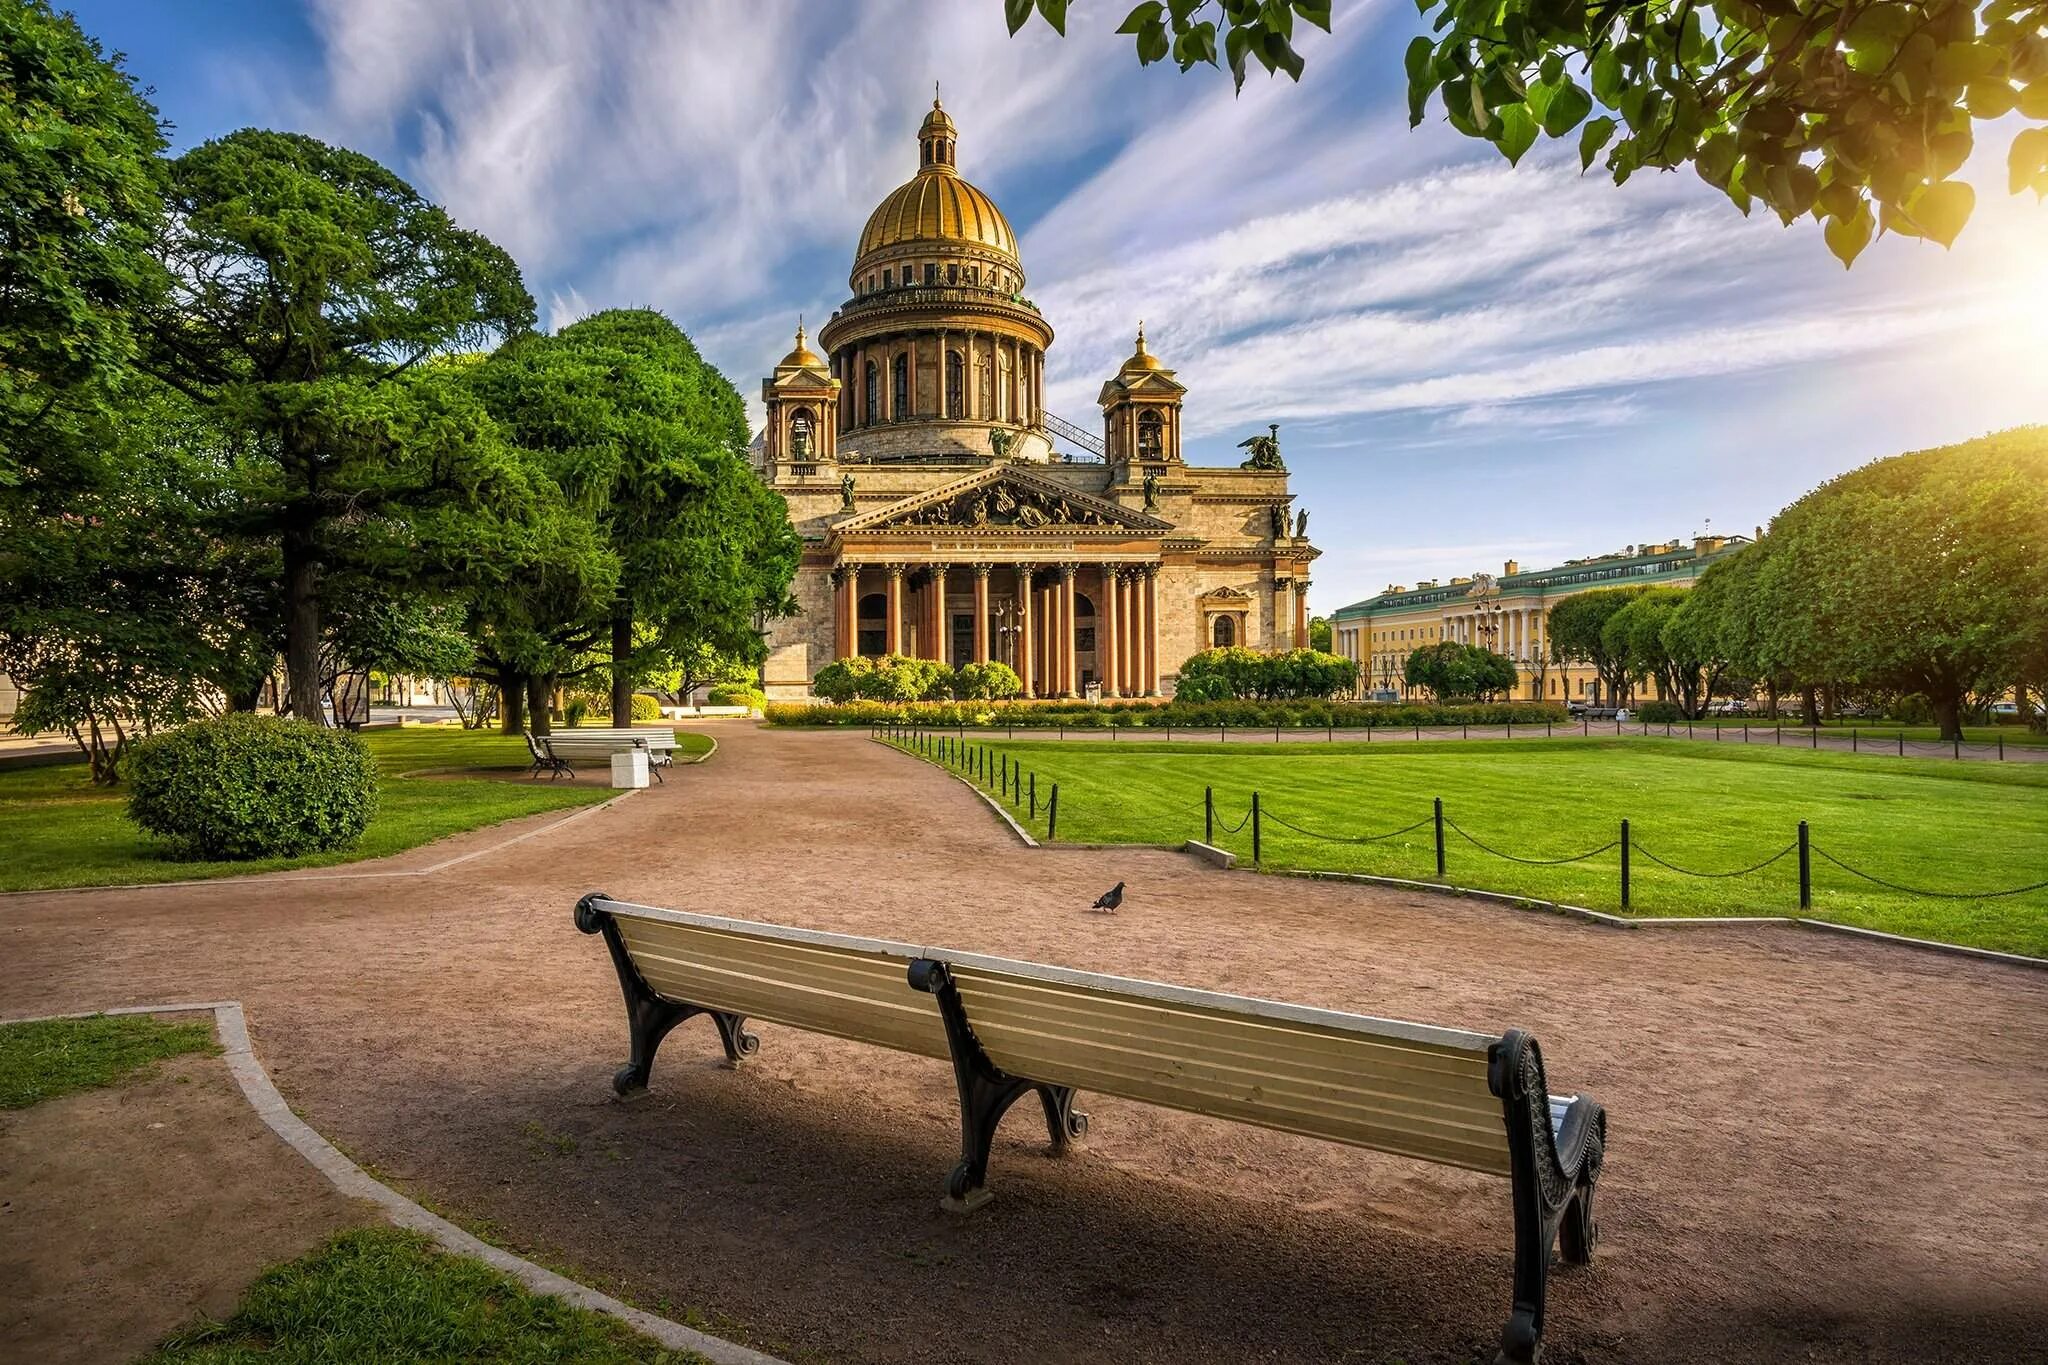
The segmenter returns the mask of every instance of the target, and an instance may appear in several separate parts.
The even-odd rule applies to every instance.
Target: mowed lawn
[[[448,836],[519,817],[591,804],[614,795],[608,788],[521,779],[528,761],[521,737],[435,727],[364,731],[382,775],[378,810],[359,842],[352,848],[302,857],[233,862],[181,860],[126,819],[126,788],[93,788],[83,763],[0,772],[0,891],[188,880],[292,868],[321,866],[391,855]],[[678,734],[678,761],[711,748],[710,738],[690,731]]]
[[[1568,858],[1618,840],[1623,817],[1633,826],[1632,911],[1644,915],[1798,914],[1796,853],[1747,876],[1687,877],[1657,865],[1650,854],[1694,872],[1727,873],[1762,861],[1794,844],[1798,821],[1807,820],[1814,849],[1812,916],[1902,934],[2048,957],[2048,888],[1997,899],[1939,899],[1903,894],[1858,878],[1823,856],[1904,887],[1974,893],[2048,881],[2048,768],[1667,742],[1557,739],[1549,741],[1241,747],[992,740],[986,747],[1035,775],[1041,808],[1032,828],[1042,837],[1050,785],[1059,783],[1058,841],[1174,844],[1203,835],[1203,787],[1215,787],[1218,844],[1250,862],[1251,829],[1236,829],[1260,792],[1263,862],[1267,867],[1359,872],[1424,880],[1435,879],[1431,798],[1445,801],[1449,883],[1608,910],[1620,910],[1618,848],[1581,862],[1535,867],[1490,854],[1459,834],[1524,860]],[[1375,843],[1343,843],[1298,832],[1354,839],[1418,823],[1418,829]]]

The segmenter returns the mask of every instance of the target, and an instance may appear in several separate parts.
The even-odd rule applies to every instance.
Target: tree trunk
[[[1803,719],[1805,724],[1816,728],[1820,722],[1819,706],[1817,689],[1810,685],[1802,688],[1802,703],[1804,710]]]
[[[612,723],[616,728],[632,724],[632,700],[634,688],[628,664],[632,653],[632,621],[629,604],[622,602],[615,608],[612,624],[612,676],[611,691]]]
[[[1954,690],[1941,689],[1928,692],[1938,731],[1938,739],[1945,741],[1958,741],[1962,740],[1960,693]]]
[[[254,712],[262,695],[263,685],[260,679],[244,687],[225,688],[223,693],[226,707],[229,712]]]
[[[502,675],[501,682],[502,705],[500,731],[507,735],[517,735],[525,730],[525,704],[527,693],[527,679],[523,676],[508,670]]]
[[[1767,714],[1772,720],[1777,720],[1779,709],[1779,697],[1778,688],[1775,680],[1767,680],[1765,686],[1767,705]]]
[[[321,611],[318,596],[318,572],[311,525],[297,518],[283,533],[282,548],[285,605],[285,663],[288,709],[293,716],[317,725],[322,725]]]
[[[551,733],[550,698],[550,680],[546,675],[535,674],[527,678],[527,700],[528,722],[531,733],[537,736],[544,736]]]

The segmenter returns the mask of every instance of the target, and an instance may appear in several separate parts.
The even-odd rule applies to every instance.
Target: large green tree
[[[1582,662],[1593,667],[1601,683],[1603,694],[1609,705],[1618,705],[1627,694],[1632,671],[1628,655],[1606,637],[1607,622],[1644,591],[1640,586],[1589,590],[1566,598],[1548,611],[1545,629],[1553,662],[1562,663]]]
[[[1575,139],[1584,166],[1600,158],[1618,184],[1639,169],[1690,165],[1745,213],[1759,201],[1789,223],[1806,214],[1823,223],[1828,247],[1847,265],[1881,229],[1950,243],[1971,215],[1975,192],[1953,176],[1974,148],[1977,123],[2004,119],[2019,124],[2006,154],[2010,189],[2048,190],[2048,0],[1416,0],[1430,33],[1413,37],[1405,56],[1412,123],[1421,123],[1434,98],[1450,126],[1518,161],[1541,136]],[[1130,10],[1119,31],[1133,36],[1141,64],[1171,58],[1185,71],[1198,64],[1227,65],[1240,89],[1252,62],[1299,80],[1304,65],[1292,42],[1297,21],[1329,29],[1330,0],[1145,0]],[[1037,13],[1064,34],[1067,0],[1003,0],[1012,33]]]
[[[1686,587],[1662,586],[1645,590],[1608,619],[1602,630],[1602,645],[1611,654],[1621,657],[1631,678],[1656,681],[1660,695],[1678,703],[1689,718],[1700,717],[1726,665],[1711,619],[1690,611],[1692,591]]]
[[[1956,445],[1882,459],[1829,482],[1779,513],[1761,542],[1741,553],[1761,661],[1800,679],[1927,695],[1943,738],[1957,738],[1967,696],[1997,694],[2023,680],[2048,649],[2048,427],[2027,427]]]
[[[493,627],[527,657],[506,660],[514,671],[539,667],[607,642],[613,716],[628,717],[635,684],[702,650],[758,660],[762,618],[785,610],[799,547],[783,501],[756,478],[744,459],[747,429],[740,395],[672,322],[655,311],[635,309],[601,312],[549,337],[519,337],[477,370],[473,382],[514,442],[529,452],[558,488],[565,519],[584,518],[592,537],[563,534],[546,547],[548,572],[519,580],[505,602],[490,603]]]
[[[41,0],[0,0],[0,487],[17,486],[70,455],[76,443],[103,441],[99,427],[119,400],[106,386],[124,370],[133,353],[132,312],[158,290],[162,276],[147,249],[163,213],[163,138],[155,110],[124,71],[66,15],[57,15]]]
[[[297,134],[244,130],[193,149],[171,163],[171,207],[157,248],[171,286],[145,313],[139,362],[200,404],[224,431],[236,433],[251,454],[240,533],[276,544],[280,557],[282,630],[290,709],[301,716],[319,715],[325,616],[350,571],[371,570],[389,585],[463,572],[495,547],[461,523],[465,514],[526,495],[519,471],[495,438],[488,418],[446,367],[423,362],[530,326],[534,307],[510,258],[371,159]]]

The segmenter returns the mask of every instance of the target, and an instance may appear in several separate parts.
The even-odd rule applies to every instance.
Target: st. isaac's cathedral
[[[847,300],[817,334],[824,357],[808,348],[804,331],[764,383],[765,429],[752,454],[759,474],[786,499],[804,550],[793,590],[800,612],[771,624],[764,682],[771,698],[804,697],[819,668],[838,658],[901,653],[959,664],[998,659],[1017,671],[1027,696],[1170,696],[1177,667],[1192,653],[1218,644],[1280,649],[1308,645],[1306,514],[1295,515],[1274,427],[1249,440],[1243,465],[1199,468],[1182,461],[1182,408],[1187,392],[1138,331],[1135,349],[1101,388],[1099,438],[1042,409],[1044,358],[1055,332],[1028,297],[1015,233],[992,200],[957,172],[955,123],[936,101],[919,130],[919,171],[876,207],[859,238]]]

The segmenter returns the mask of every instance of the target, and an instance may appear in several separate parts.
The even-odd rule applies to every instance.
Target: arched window
[[[1156,409],[1144,409],[1139,416],[1137,426],[1138,455],[1141,460],[1157,460],[1162,458],[1162,418]]]
[[[862,595],[857,608],[857,651],[861,656],[878,657],[886,654],[886,639],[887,598],[882,593]]]
[[[806,460],[812,456],[813,421],[810,411],[805,408],[798,408],[790,420],[790,458],[797,460]]]
[[[993,416],[994,410],[994,399],[992,375],[993,368],[986,358],[976,358],[976,401],[978,415],[985,420]]]
[[[890,414],[892,420],[900,420],[908,414],[909,402],[909,371],[907,355],[899,353],[893,361],[893,393]]]
[[[1212,644],[1218,648],[1233,647],[1236,642],[1236,632],[1234,618],[1227,615],[1219,615],[1214,620],[1212,635]]]
[[[946,416],[954,418],[962,416],[965,395],[964,362],[960,352],[949,350],[946,354]]]
[[[864,367],[864,377],[865,424],[874,425],[879,419],[878,411],[880,400],[879,378],[876,364],[869,360]]]

